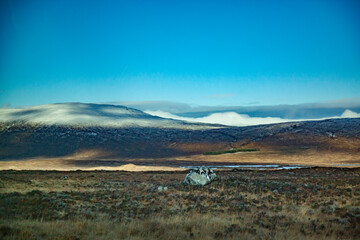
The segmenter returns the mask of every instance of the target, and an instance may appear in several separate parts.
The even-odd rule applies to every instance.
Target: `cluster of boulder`
[[[212,169],[207,167],[198,167],[191,169],[189,173],[186,176],[184,182],[184,184],[189,185],[198,185],[203,186],[212,182],[216,177],[216,175]]]

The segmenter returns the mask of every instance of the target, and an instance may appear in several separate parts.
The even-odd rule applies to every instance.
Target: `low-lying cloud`
[[[360,113],[357,113],[352,111],[348,109],[347,110],[346,109],[340,117],[341,118],[360,118]]]
[[[337,118],[360,118],[360,114],[347,109],[339,116],[335,116],[326,118],[312,119],[288,119],[276,117],[252,117],[246,114],[239,114],[235,112],[231,112],[213,113],[207,116],[203,117],[183,117],[173,114],[159,110],[157,111],[152,111],[148,110],[144,112],[151,115],[160,117],[164,118],[168,118],[192,122],[204,123],[219,124],[233,126],[247,126],[265,124],[281,123],[285,122],[304,121],[312,121],[328,119]]]
[[[241,115],[246,118],[244,115],[248,115],[252,117],[265,118],[270,117],[284,119],[321,119],[330,118],[336,116],[340,116],[348,109],[356,113],[360,113],[360,98],[353,98],[349,99],[341,99],[327,102],[309,103],[291,105],[287,104],[277,105],[270,105],[262,106],[255,102],[251,103],[251,102],[244,104],[247,106],[209,106],[191,105],[183,103],[164,101],[127,102],[113,103],[111,104],[123,105],[144,111],[153,111],[155,112],[160,111],[190,118],[203,118],[215,113],[223,113],[234,112]]]

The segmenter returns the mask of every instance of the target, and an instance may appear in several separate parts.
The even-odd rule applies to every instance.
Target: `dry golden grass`
[[[261,151],[255,152],[242,152],[225,154],[213,156],[197,155],[185,158],[178,158],[183,159],[190,161],[207,161],[216,163],[227,162],[231,162],[241,164],[267,164],[302,165],[315,166],[332,167],[339,164],[360,164],[360,153],[356,152],[352,153],[346,152],[318,151],[316,149],[312,149],[300,150],[296,149],[292,151],[288,149],[285,151],[277,151],[262,149]]]
[[[218,176],[214,182],[204,187],[184,186],[182,182],[187,172],[173,172],[77,171],[64,172],[54,171],[0,171],[0,239],[359,239],[360,233],[360,169],[320,168],[273,171],[225,171],[217,172]],[[167,186],[169,190],[159,191],[158,186]]]
[[[72,221],[40,221],[22,220],[7,222],[0,221],[0,232],[2,239],[17,239],[21,240],[42,239],[86,239],[90,240],[105,239],[127,239],[131,240],[142,239],[167,239],[172,240],[197,239],[201,240],[206,239],[280,239],[288,239],[299,240],[308,239],[325,240],[339,239],[335,234],[331,234],[329,229],[329,234],[321,236],[315,235],[304,236],[301,232],[308,231],[312,228],[301,222],[297,225],[285,228],[281,231],[272,231],[274,230],[255,227],[253,223],[258,218],[255,214],[232,215],[220,215],[216,216],[209,214],[196,214],[189,216],[154,217],[144,220],[136,220],[129,222],[114,222],[107,219]],[[351,239],[346,237],[341,239]]]
[[[248,164],[270,164],[293,165],[321,166],[324,167],[360,167],[360,152],[324,151],[319,151],[315,148],[303,149],[293,149],[275,150],[263,148],[259,151],[253,152],[242,152],[214,155],[205,155],[201,154],[168,158],[150,158],[108,159],[104,159],[97,155],[93,155],[91,151],[87,154],[84,152],[69,156],[53,158],[43,158],[21,159],[14,161],[0,161],[0,170],[54,170],[69,171],[81,169],[82,170],[112,170],[135,171],[169,171],[184,170],[178,167],[185,165],[218,165],[229,164],[233,165]],[[85,164],[81,163],[88,162]]]

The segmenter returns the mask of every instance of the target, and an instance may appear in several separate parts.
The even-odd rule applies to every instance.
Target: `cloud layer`
[[[94,126],[111,127],[141,127],[164,128],[191,129],[204,129],[213,128],[213,126],[203,126],[196,124],[184,124],[180,122],[169,119],[163,119],[146,114],[138,110],[121,106],[101,104],[69,103],[64,103],[60,104],[52,104],[44,105],[23,109],[0,109],[0,122],[13,122],[18,121],[31,124],[62,125],[82,127]]]
[[[248,115],[252,117],[266,118],[268,117],[284,119],[291,119],[295,120],[300,119],[319,119],[330,118],[336,116],[340,116],[348,109],[354,112],[360,112],[360,98],[354,98],[350,99],[341,99],[334,101],[319,103],[313,103],[290,105],[285,104],[281,105],[272,105],[262,106],[255,104],[248,103],[247,106],[205,106],[191,105],[183,103],[178,103],[166,101],[129,102],[111,103],[118,105],[123,105],[145,111],[155,111],[153,112],[161,111],[179,116],[190,118],[200,118],[207,117],[212,114],[216,113],[233,112],[243,116]]]
[[[192,122],[206,123],[227,125],[232,126],[247,126],[264,124],[281,123],[285,122],[304,121],[311,121],[328,119],[335,118],[359,118],[360,114],[347,109],[339,116],[335,116],[326,118],[312,119],[290,119],[274,117],[251,117],[246,114],[239,114],[235,112],[231,112],[213,113],[207,116],[203,117],[193,118],[195,117],[183,117],[172,114],[171,113],[158,110],[159,111],[152,111],[148,110],[144,112],[154,116],[158,116],[164,118],[168,118]]]
[[[348,109],[347,110],[346,109],[340,117],[341,118],[360,118],[360,113],[357,113],[352,111]]]

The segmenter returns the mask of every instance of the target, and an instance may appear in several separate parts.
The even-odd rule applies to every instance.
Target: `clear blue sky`
[[[33,105],[60,102],[95,102],[163,100],[203,105],[286,104],[326,101],[360,96],[360,1],[355,0],[293,1],[227,1],[195,0],[141,1],[135,0],[121,1],[31,0],[27,1],[11,0],[1,0],[0,5],[0,105],[9,104],[13,106]]]

